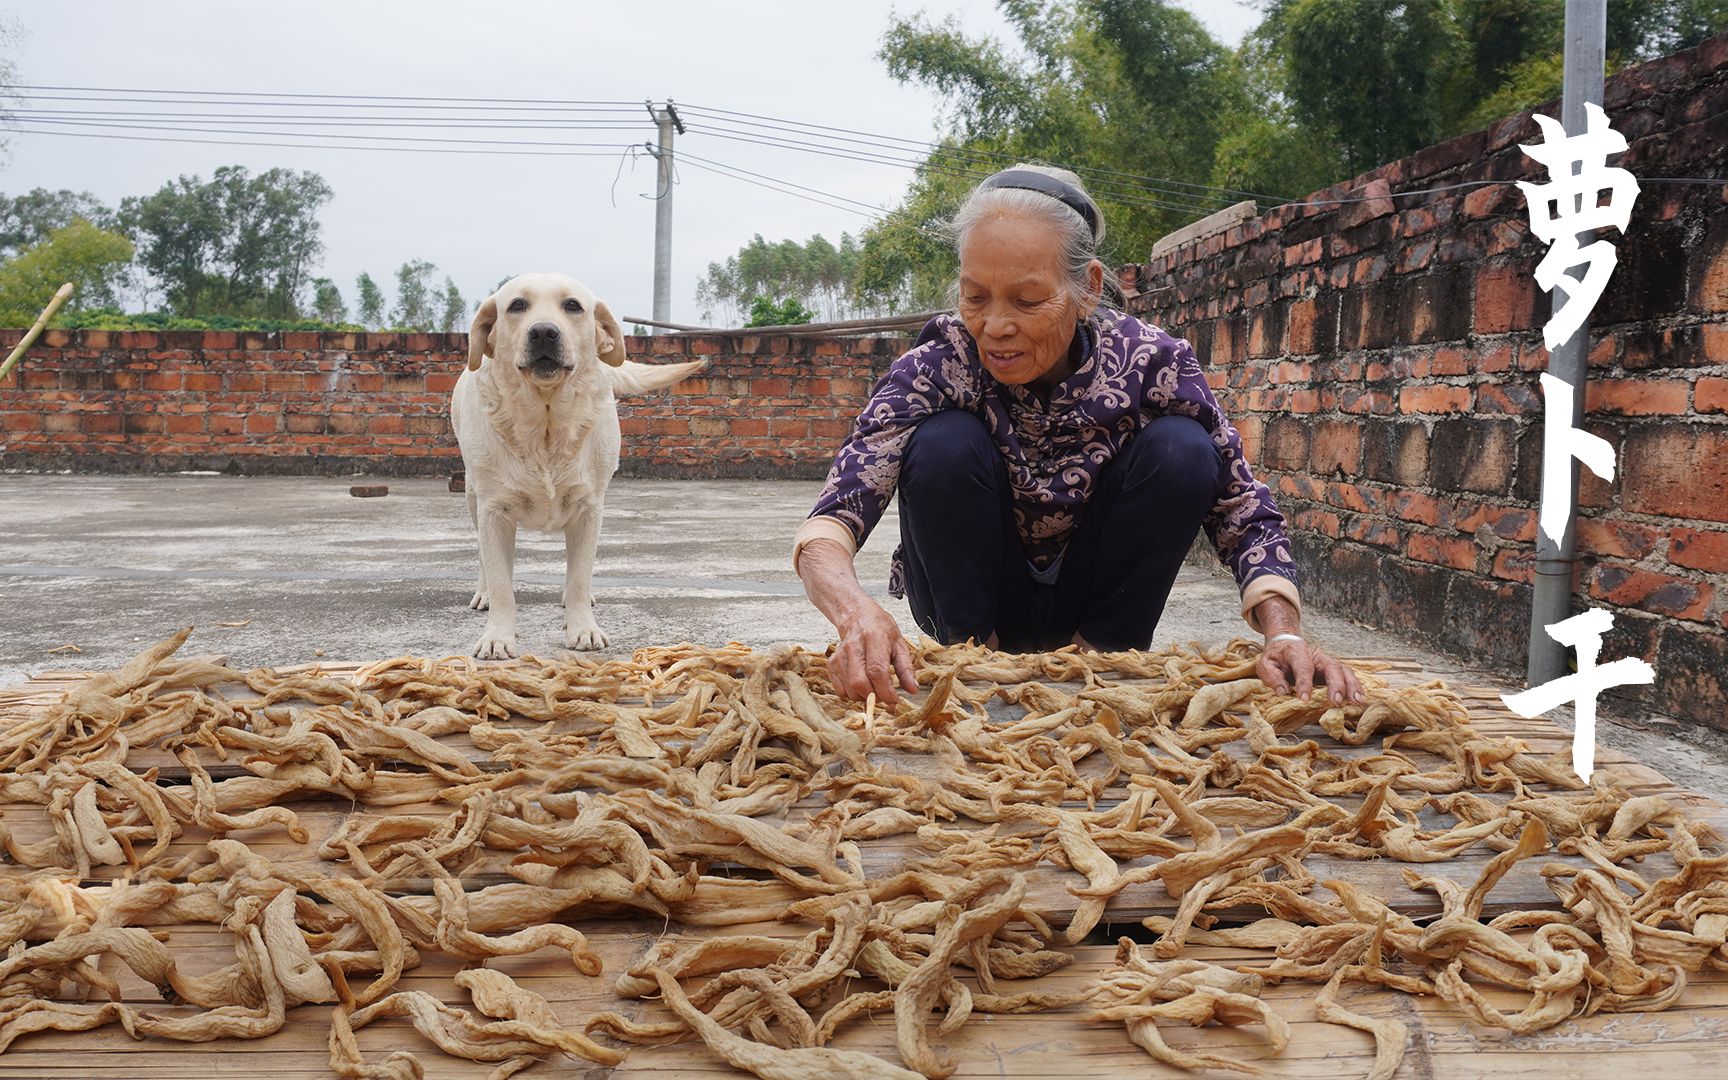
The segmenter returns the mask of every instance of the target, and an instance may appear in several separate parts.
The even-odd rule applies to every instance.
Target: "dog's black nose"
[[[560,337],[560,331],[556,324],[549,322],[540,322],[531,326],[528,332],[528,340],[530,344],[549,344],[556,343]]]

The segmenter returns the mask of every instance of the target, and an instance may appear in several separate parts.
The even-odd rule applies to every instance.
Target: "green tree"
[[[319,277],[312,280],[313,297],[311,307],[312,313],[317,320],[324,323],[337,324],[346,322],[348,313],[346,304],[337,286],[330,278]]]
[[[381,290],[367,272],[361,272],[357,279],[357,309],[356,316],[361,325],[369,329],[378,329],[384,321],[385,299]]]
[[[852,303],[851,282],[858,265],[858,244],[850,235],[842,233],[838,247],[819,234],[802,243],[789,239],[770,244],[759,233],[735,255],[722,262],[711,263],[697,286],[696,295],[704,320],[735,324],[759,296],[794,300],[813,311],[812,318],[842,319],[848,316]]]
[[[1018,161],[1046,161],[1079,171],[1112,227],[1103,256],[1108,260],[1141,259],[1154,240],[1175,228],[1229,205],[1234,197],[1209,189],[1221,128],[1219,117],[1251,107],[1242,71],[1230,50],[1212,38],[1193,14],[1165,0],[1071,0],[1055,4],[1002,0],[1000,6],[1019,40],[1014,51],[992,39],[969,37],[955,19],[936,25],[921,16],[893,21],[879,54],[895,78],[928,87],[947,102],[944,140],[923,162],[897,212],[864,232],[853,282],[853,303],[870,310],[897,310],[942,304],[954,271],[953,256],[934,230],[980,177]],[[1129,175],[1163,178],[1149,186]]]
[[[206,309],[205,294],[212,288],[215,266],[225,237],[225,223],[218,190],[194,177],[181,176],[147,197],[129,197],[121,202],[120,218],[126,231],[136,241],[138,262],[163,287],[169,307],[178,315],[190,317]]]
[[[1260,29],[1279,52],[1295,117],[1308,129],[1324,134],[1337,144],[1346,176],[1404,156],[1440,140],[1447,128],[1446,89],[1453,79],[1453,58],[1469,56],[1451,4],[1433,0],[1275,0]]]
[[[431,330],[436,320],[433,291],[429,282],[437,267],[426,260],[408,260],[397,271],[397,300],[390,317],[392,326],[399,329],[417,331]]]
[[[227,271],[228,309],[234,313],[255,311],[287,317],[293,315],[310,267],[323,250],[317,212],[333,195],[327,183],[315,173],[274,168],[254,177],[238,166],[218,169],[212,182],[219,186],[228,232],[222,252]]]
[[[133,244],[124,236],[98,228],[79,218],[0,266],[0,320],[11,326],[29,325],[64,282],[72,282],[75,291],[67,307],[74,311],[115,307],[117,290],[134,255]]]
[[[1607,7],[1606,47],[1610,70],[1616,70],[1693,46],[1728,27],[1728,0],[1609,0]],[[1564,0],[1542,0],[1548,4],[1562,5]]]
[[[1556,98],[1563,85],[1564,0],[1261,0],[1266,16],[1252,38],[1276,58],[1289,108],[1312,136],[1337,142],[1343,178]],[[1606,63],[1607,73],[1693,45],[1728,26],[1728,0],[1610,0],[1607,6]]]
[[[138,244],[140,262],[162,287],[175,314],[272,315],[285,318],[294,316],[312,266],[322,251],[318,211],[331,196],[330,187],[315,173],[273,168],[254,177],[241,166],[223,166],[206,182],[195,176],[182,176],[150,195],[122,200],[118,221]]]
[[[22,250],[46,240],[50,234],[81,219],[105,230],[114,231],[115,213],[89,192],[37,188],[25,194],[9,197],[0,195],[0,258],[8,258]]]
[[[466,329],[468,315],[466,301],[452,279],[447,274],[440,295],[442,307],[437,326],[441,332],[450,333]]]
[[[751,303],[750,317],[744,326],[749,327],[799,324],[812,322],[816,317],[816,313],[805,307],[795,298],[772,299],[758,295]]]
[[[1317,190],[1338,178],[1344,172],[1336,140],[1305,127],[1297,117],[1282,89],[1286,78],[1281,58],[1264,40],[1250,35],[1232,58],[1247,101],[1246,107],[1219,115],[1220,136],[1214,154],[1210,183],[1231,193],[1272,196]]]

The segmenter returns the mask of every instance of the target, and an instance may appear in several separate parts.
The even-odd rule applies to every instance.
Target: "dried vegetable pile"
[[[77,685],[60,705],[0,730],[0,923],[0,1052],[33,1032],[119,1026],[132,1037],[189,1041],[269,1036],[304,1002],[330,1006],[329,1065],[339,1077],[421,1077],[424,1066],[408,1051],[366,1061],[354,1033],[379,1017],[402,1017],[441,1051],[513,1072],[556,1054],[614,1065],[635,1045],[699,1039],[719,1058],[763,1077],[947,1077],[957,1063],[934,1045],[978,1014],[1067,1010],[1077,1021],[1118,1025],[1154,1058],[1183,1067],[1260,1071],[1243,1061],[1171,1047],[1160,1031],[1185,1024],[1257,1025],[1271,1053],[1284,1047],[1290,1026],[1259,997],[1267,981],[1312,981],[1317,1018],[1373,1034],[1378,1078],[1396,1072],[1408,1034],[1400,1022],[1355,1013],[1338,1001],[1346,982],[1444,998],[1483,1026],[1530,1033],[1593,1012],[1659,1010],[1677,1001],[1690,971],[1728,966],[1728,862],[1710,831],[1661,798],[1583,786],[1565,763],[1472,730],[1459,700],[1438,684],[1394,690],[1370,674],[1360,706],[1272,695],[1254,676],[1255,646],[1138,654],[1010,656],[925,644],[916,651],[924,697],[889,714],[833,695],[822,655],[800,650],[646,648],[629,660],[494,665],[398,658],[344,676],[250,671],[173,658],[185,631],[117,670]],[[657,1021],[602,1011],[569,1028],[540,996],[485,962],[547,948],[569,956],[572,979],[609,979],[619,1000],[658,998]],[[1091,985],[1056,993],[1045,980],[1110,913],[1151,890],[1176,902]],[[616,913],[703,930],[666,936],[626,971],[607,971],[571,921]],[[1436,893],[1440,916],[1416,920],[1369,891],[1310,872],[1322,860],[1400,860],[1408,887]],[[1490,889],[1521,861],[1536,860],[1553,903],[1482,918]],[[199,924],[228,936],[234,962],[211,972],[180,971],[168,928]],[[895,1031],[899,1062],[828,1046],[839,1031],[877,1015]],[[398,982],[432,952],[468,961],[445,1000]],[[1028,891],[1054,873],[1073,888],[1072,918],[1051,926]],[[354,806],[338,828],[314,838],[293,807],[336,797]],[[1186,943],[1261,949],[1264,958],[1232,969],[1183,956]],[[128,1005],[102,960],[160,989],[163,1007]],[[1495,851],[1471,886],[1432,873],[1431,863]],[[894,837],[913,855],[887,872],[865,866],[870,845]],[[228,834],[295,844],[298,858],[266,857]],[[1499,1010],[1486,990],[1521,991],[1523,1008]]]

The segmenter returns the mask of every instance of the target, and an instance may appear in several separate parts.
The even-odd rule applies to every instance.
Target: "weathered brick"
[[[1460,340],[1470,333],[1472,277],[1465,271],[1449,269],[1400,280],[1397,291],[1399,341],[1414,344]]]
[[[1699,378],[1694,389],[1694,407],[1699,414],[1728,412],[1728,378],[1709,376]]]
[[[1673,222],[1645,221],[1641,226],[1615,238],[1617,265],[1591,313],[1592,325],[1605,327],[1617,323],[1642,321],[1680,312],[1685,300],[1686,283],[1682,274],[1676,272],[1676,253],[1687,250],[1685,229]]]
[[[1346,350],[1386,348],[1399,342],[1397,311],[1391,283],[1382,282],[1350,289],[1342,295],[1339,328],[1339,347]]]
[[[1494,414],[1518,416],[1529,414],[1541,415],[1544,404],[1536,382],[1517,380],[1504,380],[1479,384],[1475,389],[1475,411],[1479,414]]]
[[[1434,422],[1431,439],[1429,476],[1432,486],[1444,491],[1466,491],[1487,494],[1509,494],[1515,481],[1518,425],[1512,421],[1466,418],[1441,420]]]
[[[1718,343],[1713,333],[1722,327],[1694,326],[1661,328],[1629,328],[1618,333],[1620,348],[1618,358],[1606,345],[1613,340],[1612,334],[1597,342],[1592,351],[1590,362],[1591,368],[1606,369],[1617,363],[1630,371],[1695,367],[1728,359],[1728,341]],[[1720,359],[1711,359],[1707,352],[1711,346],[1724,352]]]
[[[1446,385],[1418,385],[1405,386],[1399,393],[1399,411],[1406,414],[1429,413],[1452,413],[1469,411],[1472,400],[1470,387]]]
[[[1361,428],[1356,423],[1326,420],[1314,424],[1309,467],[1316,475],[1325,476],[1336,473],[1353,476],[1359,472],[1361,462],[1362,442]]]
[[[1537,309],[1539,300],[1546,307],[1534,282],[1533,268],[1520,263],[1483,266],[1476,273],[1474,304],[1474,331],[1480,334],[1495,334],[1538,327],[1546,321],[1546,311]]]
[[[1295,528],[1317,533],[1336,539],[1340,534],[1340,523],[1338,515],[1329,511],[1312,509],[1298,511],[1293,515],[1292,524]]]
[[[1346,526],[1345,535],[1348,539],[1396,553],[1402,550],[1403,534],[1397,527],[1388,522],[1370,517],[1361,516],[1353,518]]]
[[[1582,553],[1636,561],[1649,554],[1662,534],[1658,529],[1638,523],[1588,516],[1576,517],[1575,533],[1578,550]]]
[[[1279,355],[1283,350],[1284,307],[1281,303],[1258,308],[1250,314],[1248,325],[1247,357],[1256,358]]]
[[[1443,615],[1428,630],[1441,647],[1455,654],[1476,657],[1492,657],[1501,662],[1523,656],[1526,645],[1531,588],[1524,584],[1449,572],[1436,572],[1447,580]]]
[[[1712,222],[1701,243],[1694,245],[1690,252],[1692,267],[1690,276],[1693,282],[1689,305],[1694,311],[1707,315],[1713,315],[1728,312],[1728,219],[1718,216]]]
[[[1615,605],[1642,610],[1654,614],[1690,620],[1702,618],[1715,592],[1709,583],[1653,572],[1617,563],[1602,563],[1591,567],[1584,576],[1589,597]]]
[[[1627,434],[1619,459],[1621,502],[1627,511],[1709,521],[1728,521],[1728,470],[1721,466],[1728,457],[1728,429],[1691,427],[1683,425],[1662,425],[1637,429]]]
[[[1476,559],[1476,547],[1473,541],[1465,538],[1443,536],[1433,533],[1417,532],[1409,535],[1405,550],[1408,557],[1418,561],[1443,565],[1462,570],[1474,570]]]
[[[1728,636],[1718,628],[1695,628],[1684,623],[1670,621],[1662,628],[1655,667],[1658,674],[1654,691],[1663,710],[1673,715],[1691,717],[1722,730],[1728,730],[1728,679],[1723,679],[1723,672],[1728,670]]]
[[[1277,416],[1267,422],[1263,466],[1275,469],[1296,469],[1305,466],[1309,447],[1309,428],[1303,421],[1291,416]]]
[[[1534,566],[1535,554],[1533,550],[1526,548],[1503,548],[1495,554],[1491,570],[1493,577],[1530,584],[1534,579]]]
[[[1668,561],[1676,565],[1712,573],[1728,573],[1728,531],[1706,530],[1680,526],[1669,533]]]
[[[1447,583],[1454,574],[1432,565],[1399,561],[1384,568],[1379,579],[1382,598],[1376,608],[1384,614],[1385,624],[1388,628],[1414,634],[1433,641],[1435,628],[1456,617],[1456,613],[1449,611],[1447,601]]]
[[[1594,379],[1586,384],[1586,411],[1591,412],[1607,412],[1625,415],[1679,415],[1687,412],[1691,386],[1689,381],[1677,379]]]
[[[1393,513],[1402,520],[1410,521],[1432,526],[1438,525],[1441,519],[1441,507],[1439,502],[1434,496],[1418,491],[1406,491],[1395,491],[1391,498],[1391,508]]]

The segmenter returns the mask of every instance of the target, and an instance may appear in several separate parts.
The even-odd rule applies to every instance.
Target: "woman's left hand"
[[[1330,702],[1341,705],[1346,701],[1361,703],[1365,697],[1357,676],[1348,666],[1305,640],[1284,638],[1266,644],[1257,666],[1257,673],[1265,684],[1280,693],[1290,692],[1292,680],[1297,698],[1307,700],[1316,684],[1328,686]]]

